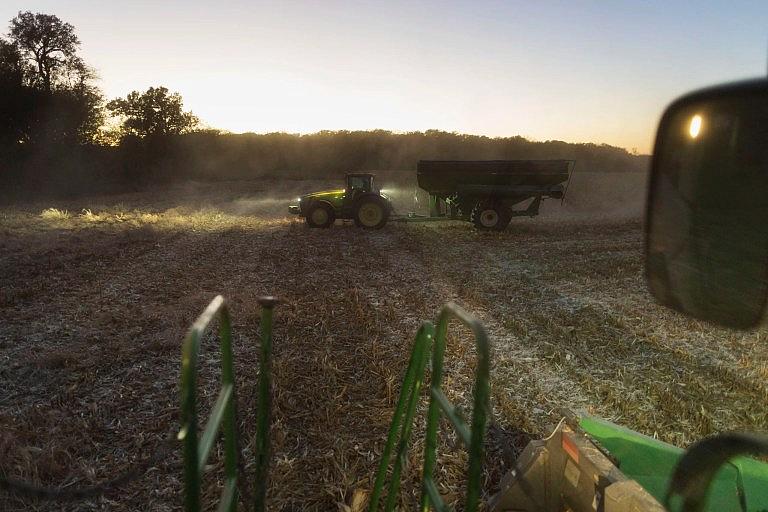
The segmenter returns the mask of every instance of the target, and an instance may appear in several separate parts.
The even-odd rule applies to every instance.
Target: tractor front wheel
[[[329,228],[335,221],[335,213],[332,207],[326,203],[315,203],[309,207],[306,217],[306,221],[309,226],[313,228]]]
[[[356,225],[365,229],[380,229],[386,224],[389,218],[390,210],[385,199],[375,195],[361,197],[355,206],[354,213],[354,220]]]

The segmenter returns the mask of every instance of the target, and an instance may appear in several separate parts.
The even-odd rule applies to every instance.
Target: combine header
[[[768,464],[746,457],[720,457],[713,463],[711,455],[722,451],[721,443],[750,444],[749,434],[731,434],[711,437],[683,450],[597,418],[566,413],[549,438],[530,442],[492,496],[484,495],[482,484],[486,425],[491,414],[490,391],[490,340],[481,321],[451,302],[443,307],[435,324],[425,321],[418,330],[375,478],[369,491],[368,512],[397,509],[401,475],[406,461],[418,404],[424,394],[428,400],[421,488],[420,510],[450,511],[439,490],[437,459],[438,436],[443,416],[468,452],[467,481],[462,510],[471,512],[482,509],[497,512],[660,512],[679,509],[686,512],[721,511],[764,512],[768,506]],[[216,297],[190,330],[183,348],[182,379],[182,427],[178,437],[183,446],[184,463],[185,512],[198,512],[202,508],[200,486],[204,468],[221,426],[224,431],[225,478],[218,510],[233,512],[237,508],[239,488],[253,497],[252,510],[259,512],[267,509],[267,486],[270,447],[269,434],[273,310],[277,302],[273,297],[262,297],[261,346],[255,450],[256,477],[250,486],[240,479],[241,453],[238,439],[230,319],[223,297]],[[473,334],[476,358],[471,417],[468,422],[442,391],[446,342],[450,324],[461,323]],[[196,393],[197,352],[203,335],[214,316],[219,318],[222,359],[222,388],[202,436],[198,440]],[[423,386],[429,365],[431,374],[428,386]]]

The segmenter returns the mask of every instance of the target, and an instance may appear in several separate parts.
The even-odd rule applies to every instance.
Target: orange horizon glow
[[[399,133],[432,129],[493,137],[521,136],[531,140],[607,144],[650,154],[659,117],[671,100],[691,89],[715,83],[764,74],[764,28],[768,22],[768,3],[740,2],[696,8],[653,0],[636,6],[578,1],[559,4],[491,1],[363,2],[293,0],[277,3],[230,0],[213,4],[200,0],[168,0],[164,2],[96,3],[85,0],[34,0],[15,5],[13,0],[0,7],[0,20],[9,20],[22,10],[52,13],[73,24],[82,43],[80,54],[97,72],[107,100],[160,84],[182,95],[186,109],[193,111],[207,126],[235,133],[313,133],[323,130],[387,130]]]

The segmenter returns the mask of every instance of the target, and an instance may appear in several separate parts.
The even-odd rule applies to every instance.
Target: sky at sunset
[[[531,139],[605,143],[649,153],[658,119],[666,103],[687,90],[717,82],[765,75],[768,58],[768,1],[678,2],[613,2],[384,1],[182,1],[0,0],[0,19],[6,34],[8,21],[20,10],[51,13],[74,25],[81,40],[81,56],[100,73],[100,85],[108,99],[159,84],[181,93],[187,106],[209,126],[231,131],[311,133],[323,129],[386,129],[402,132],[431,128],[492,136],[522,135]]]

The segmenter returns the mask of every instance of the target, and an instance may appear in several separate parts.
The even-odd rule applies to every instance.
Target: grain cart
[[[545,198],[563,199],[574,164],[571,160],[506,160],[484,161],[441,161],[423,160],[418,162],[417,171],[418,185],[430,194],[430,215],[470,221],[480,230],[504,230],[514,216],[537,216],[541,202]]]

